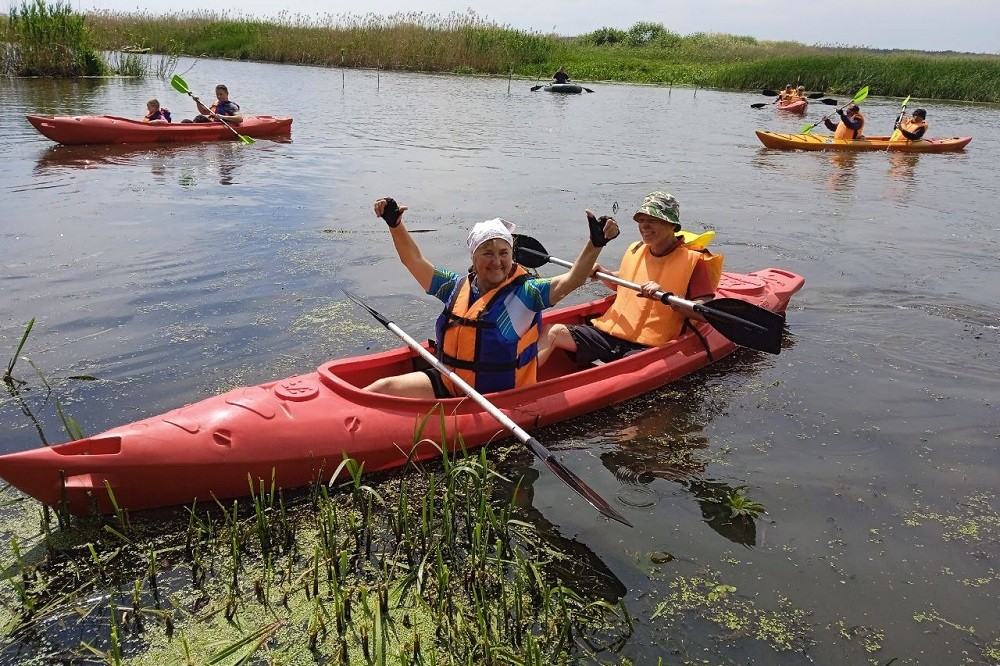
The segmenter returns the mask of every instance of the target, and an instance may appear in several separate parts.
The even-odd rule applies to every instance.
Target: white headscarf
[[[513,238],[512,233],[516,227],[514,223],[498,218],[488,220],[475,224],[469,234],[467,241],[468,248],[473,256],[480,245],[490,240],[497,239],[503,239],[513,248]]]

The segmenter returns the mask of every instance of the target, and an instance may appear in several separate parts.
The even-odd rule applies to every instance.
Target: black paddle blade
[[[718,298],[695,307],[695,311],[700,314],[721,333],[730,340],[742,346],[773,354],[780,354],[782,336],[785,320],[783,316],[742,300],[733,298]]]
[[[766,103],[755,103],[750,105],[751,108],[758,109],[763,108],[769,104]]]
[[[380,313],[366,304],[358,295],[346,290],[342,290],[347,297],[353,302],[366,310],[385,327],[388,328],[390,321]]]
[[[837,106],[839,104],[838,100],[830,98],[826,98],[819,100],[822,104],[829,105]]]
[[[584,87],[582,89],[588,93],[594,93],[595,91],[591,89]]]
[[[563,465],[543,446],[531,436],[525,443],[534,454],[559,478],[583,497],[586,501],[603,515],[630,527],[633,527],[632,523],[619,513],[605,500],[571,471]]]
[[[763,95],[773,97],[778,96],[778,93],[775,91],[767,89],[764,89],[762,92]]]
[[[534,269],[542,266],[548,263],[550,257],[541,243],[532,237],[520,234],[513,234],[514,240],[514,261],[524,267]]]
[[[825,93],[820,92],[818,93],[814,93],[807,95],[808,100],[809,99],[819,99],[823,97]]]
[[[536,91],[542,88],[544,84],[540,85],[532,86],[529,90],[533,92]]]

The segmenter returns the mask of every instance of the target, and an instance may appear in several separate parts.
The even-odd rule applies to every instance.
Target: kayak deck
[[[971,141],[972,137],[929,138],[913,141],[908,140],[891,142],[889,136],[869,136],[859,139],[836,139],[828,135],[800,134],[784,134],[757,130],[756,135],[767,148],[790,150],[815,150],[866,151],[918,152],[936,153],[963,150]]]
[[[361,388],[381,377],[420,369],[423,359],[407,347],[329,362],[309,373],[234,390],[81,440],[0,456],[0,476],[22,491],[49,505],[63,504],[76,515],[114,512],[108,489],[112,490],[118,507],[137,510],[249,495],[248,477],[292,489],[329,478],[346,456],[355,459],[369,473],[441,456],[440,449],[481,446],[509,434],[471,399],[421,400],[368,393]],[[678,379],[736,350],[734,344],[705,322],[694,324],[701,338],[689,331],[672,342],[611,363],[582,367],[563,352],[553,354],[534,385],[487,395],[491,403],[524,429],[538,428],[625,401]],[[748,274],[723,273],[718,295],[739,298],[776,312],[783,312],[791,296],[805,283],[801,276],[773,267]],[[610,298],[546,312],[545,322],[582,323],[607,309]]]

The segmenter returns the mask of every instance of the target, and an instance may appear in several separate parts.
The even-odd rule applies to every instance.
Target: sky
[[[165,3],[130,0],[71,0],[72,7],[77,11],[107,10],[156,14],[217,9],[259,17],[272,17],[282,10],[295,14],[320,16],[325,14],[362,16],[371,13],[386,16],[396,13],[418,12],[443,16],[472,10],[481,18],[517,29],[570,36],[582,34],[603,27],[628,28],[638,21],[652,21],[682,35],[699,32],[747,35],[763,40],[791,40],[810,45],[844,46],[935,51],[960,51],[1000,54],[1000,0],[919,0],[862,2],[790,0],[483,0],[472,5],[466,0],[262,0],[243,0],[237,3],[206,3],[201,0],[171,0]],[[857,18],[847,17],[849,7],[856,8]]]

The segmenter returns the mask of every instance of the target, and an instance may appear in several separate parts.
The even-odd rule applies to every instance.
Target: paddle
[[[195,96],[189,89],[185,81],[180,76],[175,74],[171,80],[172,87],[179,92],[186,94],[194,98]],[[221,117],[217,115],[216,118],[239,138],[242,143],[249,145],[255,143],[254,139],[248,136],[241,134]]]
[[[780,96],[780,93],[769,89],[764,89],[761,93],[767,96],[775,97]],[[819,99],[824,97],[825,93],[819,92],[817,93],[812,93],[806,96],[807,99]]]
[[[782,333],[785,319],[780,315],[740,299],[730,298],[717,298],[703,304],[688,300],[660,291],[654,295],[664,304],[681,306],[685,311],[697,313],[728,339],[742,346],[774,354],[780,353]],[[515,261],[525,267],[537,268],[549,262],[571,268],[573,263],[550,256],[535,238],[519,234],[514,234],[515,241],[514,252]],[[596,276],[613,283],[639,291],[642,286],[602,272],[597,272]]]
[[[806,125],[800,130],[800,134],[807,134],[818,125],[836,113],[836,112],[853,104],[857,104],[867,98],[869,90],[869,86],[865,86],[857,92],[855,96],[847,103],[829,114],[828,114],[815,123]]]
[[[898,140],[901,133],[898,128],[899,125],[905,115],[905,111],[910,97],[909,94],[903,101],[901,105],[901,109],[894,124],[894,129],[890,137],[890,142]]]
[[[356,295],[345,290],[347,297],[366,310],[385,327],[400,338],[426,361],[448,378],[485,411],[513,434],[559,478],[572,488],[602,514],[630,527],[634,527],[626,518],[612,508],[605,500],[561,463],[536,439],[527,433],[508,417],[415,340],[383,315],[365,303]]]

